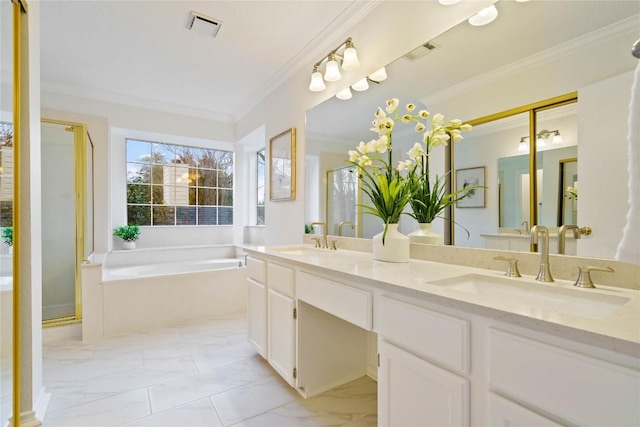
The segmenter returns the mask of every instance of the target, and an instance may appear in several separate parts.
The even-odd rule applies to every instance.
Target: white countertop
[[[583,289],[574,287],[573,282],[558,280],[552,283],[536,282],[533,277],[507,278],[497,271],[413,259],[408,263],[390,263],[374,260],[371,253],[340,249],[336,251],[316,249],[306,245],[296,245],[287,254],[286,247],[244,246],[245,250],[252,255],[282,261],[311,270],[327,273],[346,282],[355,279],[360,283],[366,282],[373,286],[413,296],[445,306],[502,321],[635,357],[640,357],[640,291],[598,285],[597,289]],[[491,277],[498,281],[521,284],[523,288],[542,289],[555,296],[549,304],[531,305],[529,298],[516,299],[506,291],[496,290],[473,294],[431,283],[471,274]],[[583,311],[576,303],[576,298],[572,298],[573,312],[561,309],[564,294],[581,297],[585,296],[588,300]],[[602,301],[629,299],[614,310],[599,311],[597,306]],[[589,310],[593,304],[593,313]]]

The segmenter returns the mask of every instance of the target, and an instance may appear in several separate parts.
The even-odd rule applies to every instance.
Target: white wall
[[[627,119],[629,114],[628,107],[631,96],[630,90],[633,80],[633,71],[579,89],[579,118],[578,174],[579,180],[578,221],[580,226],[590,226],[594,233],[578,240],[577,255],[608,258],[614,258],[625,225],[628,208],[627,136],[628,130]],[[618,102],[624,98],[628,102]]]

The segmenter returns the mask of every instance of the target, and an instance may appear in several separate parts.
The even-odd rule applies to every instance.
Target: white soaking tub
[[[236,247],[232,245],[142,249],[117,251],[96,256],[91,262],[83,263],[83,340],[87,341],[132,332],[148,331],[162,327],[200,320],[236,316],[245,313],[247,297],[246,274],[243,263],[244,257],[238,257]]]

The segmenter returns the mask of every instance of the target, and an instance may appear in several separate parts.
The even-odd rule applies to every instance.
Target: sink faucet
[[[355,226],[355,225],[353,222],[349,221],[343,221],[339,223],[338,234],[340,236],[344,235],[342,233],[342,229],[344,225],[350,225],[353,231]]]
[[[522,227],[523,225],[524,235],[528,235],[529,233],[529,225],[527,220],[525,220],[521,223]]]
[[[323,228],[323,238],[321,247],[326,249],[327,247],[328,249],[327,238],[327,227],[325,222],[311,222],[310,226],[313,227],[317,225],[318,226],[322,226]]]
[[[538,244],[538,235],[542,235],[541,252],[541,260],[538,274],[536,278],[537,281],[548,282],[552,282],[554,281],[549,268],[549,232],[546,226],[539,225],[534,225],[531,229],[530,242],[533,244]]]
[[[567,225],[562,225],[559,230],[558,237],[558,254],[565,254],[565,239],[566,239],[565,235],[567,230],[573,230],[574,238],[579,240],[581,236],[580,228],[576,225],[571,224]]]

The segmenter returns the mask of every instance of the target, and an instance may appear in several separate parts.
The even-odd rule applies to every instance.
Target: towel
[[[635,69],[634,82],[631,89],[631,100],[629,108],[628,153],[628,171],[629,179],[628,184],[629,194],[628,199],[629,209],[626,218],[627,222],[623,232],[623,237],[617,249],[616,256],[616,260],[637,264],[640,264],[640,148],[640,61]]]

